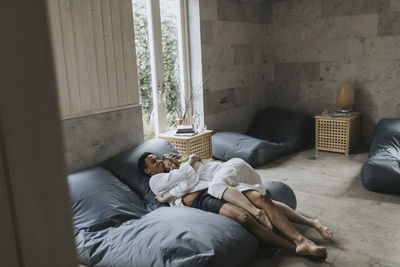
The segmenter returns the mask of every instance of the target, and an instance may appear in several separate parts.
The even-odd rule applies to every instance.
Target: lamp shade
[[[343,83],[339,89],[337,97],[337,104],[340,109],[345,110],[351,110],[354,105],[355,99],[355,95],[354,90],[351,84],[352,83]]]

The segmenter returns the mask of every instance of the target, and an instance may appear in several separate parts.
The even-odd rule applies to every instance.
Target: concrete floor
[[[333,230],[334,236],[333,241],[326,241],[314,230],[301,226],[297,227],[303,234],[318,244],[326,246],[328,250],[328,257],[325,263],[318,263],[286,251],[280,251],[276,256],[268,258],[260,253],[249,266],[253,267],[264,266],[374,266],[400,266],[400,196],[375,193],[367,190],[362,185],[360,179],[360,170],[363,163],[368,159],[367,153],[354,154],[347,156],[343,154],[327,152],[315,152],[313,148],[306,150],[280,158],[257,170],[265,181],[282,181],[288,184],[295,192],[298,204],[297,210],[307,216],[319,219]],[[315,160],[306,159],[312,155],[316,156]]]

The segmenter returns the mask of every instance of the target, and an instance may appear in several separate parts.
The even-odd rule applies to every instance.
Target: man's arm
[[[151,189],[155,195],[160,195],[165,192],[169,191],[176,196],[180,197],[182,193],[184,193],[182,196],[195,185],[198,181],[198,176],[195,172],[192,166],[187,163],[183,163],[178,170],[173,170],[168,173],[163,173],[157,174],[151,177],[149,183]],[[171,192],[170,190],[179,185],[176,189]]]
[[[156,196],[157,201],[163,203],[169,202],[174,200],[185,196],[198,182],[198,175],[191,177],[183,182],[180,183],[169,190],[169,191]]]

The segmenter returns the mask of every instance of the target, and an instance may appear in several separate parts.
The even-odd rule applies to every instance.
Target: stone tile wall
[[[206,122],[210,128],[217,130],[221,129],[245,131],[255,111],[268,106],[276,106],[313,115],[323,111],[336,109],[336,93],[343,82],[351,82],[356,92],[356,103],[353,109],[362,113],[362,135],[369,144],[375,125],[380,119],[388,117],[400,117],[400,3],[396,0],[289,0],[285,1],[269,0],[200,0],[202,40],[203,75],[211,73],[205,87],[205,105]],[[228,96],[231,102],[220,104],[217,99],[222,96]]]
[[[67,168],[67,172],[69,173],[98,164],[108,158],[115,155],[124,150],[143,143],[143,126],[141,109],[141,105],[135,105],[122,108],[121,109],[67,119],[62,121]]]
[[[362,135],[368,144],[371,140],[374,127],[379,120],[386,117],[400,117],[400,20],[398,14],[400,6],[397,1],[385,0],[354,0],[350,1],[334,0],[291,0],[272,3],[273,22],[270,26],[269,32],[272,37],[265,45],[270,50],[269,57],[276,62],[273,82],[267,90],[266,105],[273,105],[313,115],[321,112],[325,109],[332,110],[336,108],[336,96],[338,89],[343,82],[351,82],[356,92],[356,103],[353,109],[362,113]]]
[[[245,132],[255,112],[265,106],[266,91],[266,82],[272,82],[274,66],[266,57],[262,58],[265,45],[269,38],[266,34],[272,22],[272,6],[269,1],[251,0],[244,1],[220,0],[200,0],[200,15],[202,66],[203,76],[205,81],[204,88],[204,102],[205,122],[209,128],[215,131],[226,130]],[[220,98],[227,98],[227,103],[220,103]]]

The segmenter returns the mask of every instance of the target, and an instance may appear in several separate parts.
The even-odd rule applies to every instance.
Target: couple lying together
[[[327,249],[314,243],[299,233],[290,221],[314,228],[326,239],[331,239],[333,235],[330,229],[323,225],[318,220],[308,218],[295,211],[285,204],[271,199],[266,193],[266,188],[262,184],[260,176],[249,164],[237,157],[226,162],[212,161],[204,163],[195,155],[191,155],[187,160],[183,160],[179,155],[171,153],[164,156],[162,161],[150,152],[146,152],[139,158],[138,165],[141,171],[150,176],[149,184],[158,201],[164,203],[168,202],[172,206],[187,206],[219,214],[230,218],[238,222],[260,239],[262,243],[293,251],[300,255],[317,257],[323,260],[327,258]],[[276,233],[277,229],[289,239],[284,238]]]

